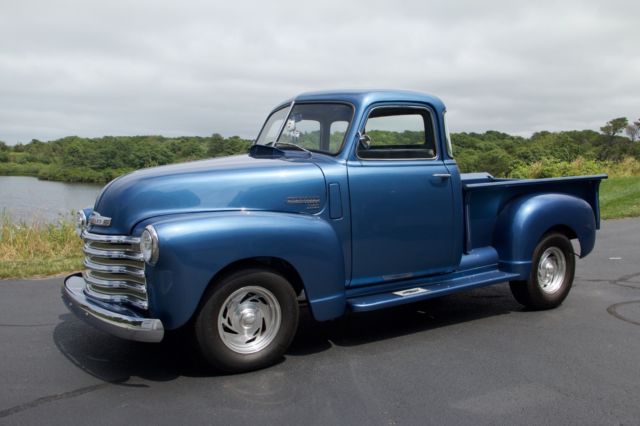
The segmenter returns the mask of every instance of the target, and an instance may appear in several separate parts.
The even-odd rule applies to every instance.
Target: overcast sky
[[[393,88],[423,91],[439,96],[448,107],[451,131],[483,131],[491,129],[527,136],[538,130],[598,129],[605,121],[618,116],[640,118],[640,1],[585,1],[549,0],[525,1],[496,0],[475,1],[277,1],[183,1],[87,0],[65,1],[43,0],[1,0],[0,5],[0,140],[11,143],[54,139],[70,135],[85,136],[159,134],[168,136],[221,134],[253,138],[273,105],[302,91],[353,88]]]

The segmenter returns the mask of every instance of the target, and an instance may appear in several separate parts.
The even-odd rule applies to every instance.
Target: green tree
[[[486,171],[497,177],[507,177],[515,164],[512,157],[504,150],[500,148],[495,148],[480,155],[478,160],[481,171]]]
[[[611,139],[619,133],[623,131],[628,124],[628,119],[625,117],[619,117],[611,120],[604,125],[606,126],[601,127],[600,130]]]

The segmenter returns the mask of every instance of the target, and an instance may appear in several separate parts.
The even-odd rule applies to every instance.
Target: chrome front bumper
[[[87,298],[84,293],[86,283],[81,274],[78,273],[65,278],[62,288],[62,299],[69,310],[93,326],[115,336],[125,339],[144,342],[158,342],[162,340],[164,335],[164,328],[161,320],[143,317],[138,315],[134,312],[123,308],[123,312],[115,312]]]

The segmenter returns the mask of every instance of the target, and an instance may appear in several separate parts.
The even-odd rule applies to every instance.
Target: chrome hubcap
[[[237,290],[226,299],[218,317],[218,330],[223,343],[232,351],[243,354],[255,353],[263,349],[273,341],[280,327],[281,321],[281,309],[275,296],[265,288],[254,286],[249,286]]]
[[[557,292],[561,287],[566,273],[566,260],[563,252],[556,247],[548,247],[543,253],[538,264],[537,276],[538,278],[538,284],[542,290],[544,292],[549,294]]]

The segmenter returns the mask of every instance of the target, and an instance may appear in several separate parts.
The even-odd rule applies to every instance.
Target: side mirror
[[[371,138],[366,134],[361,133],[359,130],[358,135],[358,141],[359,147],[367,151],[370,147],[371,142]]]

